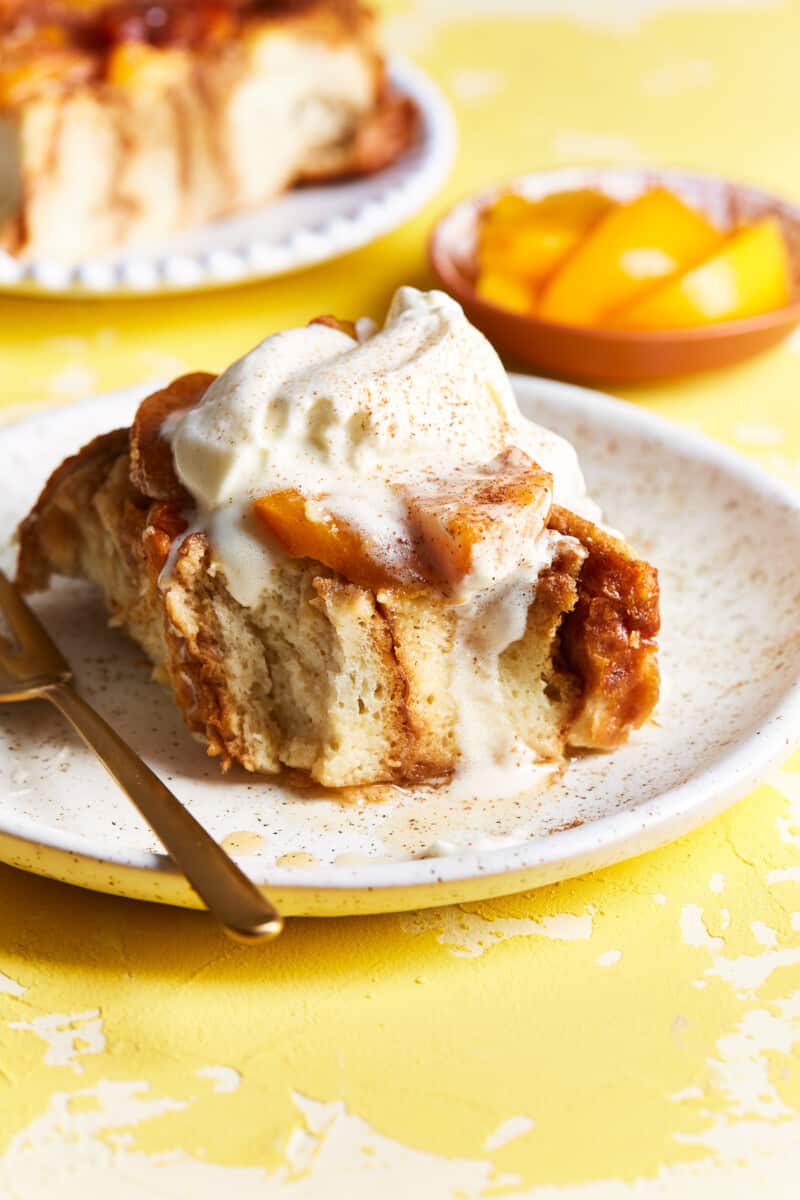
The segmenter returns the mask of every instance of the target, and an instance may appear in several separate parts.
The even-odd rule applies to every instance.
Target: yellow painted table
[[[278,945],[241,949],[225,941],[205,916],[97,896],[0,868],[0,1196],[17,1198],[286,1197],[295,1200],[508,1196],[552,1200],[784,1198],[800,1192],[800,763],[798,757],[740,805],[695,834],[662,851],[589,877],[507,900],[384,918],[293,922]],[[147,303],[64,304],[0,299],[3,405],[60,404],[106,388],[198,367],[219,368],[268,333],[321,311],[379,315],[396,283],[428,284],[422,244],[432,218],[447,200],[489,179],[538,165],[633,158],[723,170],[800,198],[798,6],[761,0],[535,0],[512,2],[424,0],[387,5],[391,38],[437,76],[454,101],[461,127],[461,155],[446,195],[418,219],[368,250],[291,279],[232,292]],[[800,485],[800,344],[796,341],[736,371],[638,393],[632,398],[675,420],[704,429]]]

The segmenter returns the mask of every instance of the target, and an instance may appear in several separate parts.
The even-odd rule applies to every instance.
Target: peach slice
[[[290,488],[268,493],[253,502],[253,513],[261,525],[291,557],[308,558],[318,561],[352,583],[374,590],[397,585],[410,579],[421,580],[420,572],[414,570],[411,546],[406,556],[399,554],[400,562],[395,569],[382,559],[379,546],[370,544],[364,536],[330,510],[328,497],[308,498],[295,489]],[[408,570],[403,570],[403,557],[408,559]]]
[[[536,314],[542,319],[570,324],[591,325],[601,324],[607,315],[632,303],[664,279],[702,260],[717,248],[723,237],[704,216],[694,211],[666,189],[659,187],[608,213],[569,257],[545,288]]]
[[[489,269],[481,272],[476,282],[475,289],[477,295],[485,301],[511,312],[532,315],[535,307],[535,294],[527,282],[510,273]]]
[[[712,256],[685,273],[659,287],[617,315],[613,322],[618,328],[642,330],[677,329],[744,317],[768,311],[787,303],[791,295],[791,276],[787,250],[779,222],[774,217],[766,217],[750,226],[736,230]]]
[[[156,47],[137,41],[124,41],[116,45],[109,56],[106,72],[107,82],[115,87],[144,89],[159,93],[172,87],[189,73],[191,61],[183,49]]]
[[[447,588],[457,587],[472,571],[481,552],[529,545],[539,537],[547,521],[552,502],[552,477],[519,449],[511,446],[485,465],[460,468],[448,477],[431,479],[420,485],[398,488],[405,499],[411,524],[417,536],[421,554],[427,559],[433,576]]]
[[[478,240],[479,290],[486,275],[512,276],[532,289],[536,289],[552,273],[588,232],[616,203],[609,197],[590,188],[551,194],[539,200],[531,200],[513,193],[503,195],[482,213]]]

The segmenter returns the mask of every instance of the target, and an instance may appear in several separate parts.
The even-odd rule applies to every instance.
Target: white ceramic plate
[[[313,265],[366,245],[412,216],[436,193],[451,169],[457,143],[452,115],[442,93],[423,72],[406,62],[394,61],[389,69],[393,85],[416,101],[421,114],[421,135],[416,145],[398,161],[377,174],[358,180],[297,189],[261,208],[173,235],[168,243],[115,256],[86,260],[72,267],[43,259],[24,264],[0,250],[0,291],[82,298],[88,295],[125,296],[215,288],[266,279]]]
[[[469,810],[399,792],[388,802],[355,805],[288,791],[265,779],[234,772],[224,777],[185,730],[169,696],[149,680],[141,653],[105,625],[101,607],[86,586],[62,582],[37,600],[37,608],[74,664],[82,690],[148,760],[215,835],[243,853],[244,866],[288,914],[340,914],[388,911],[487,897],[570,877],[663,844],[705,820],[739,797],[800,738],[800,645],[797,634],[800,576],[800,498],[735,454],[638,409],[591,391],[519,376],[513,381],[523,412],[569,437],[579,450],[589,482],[607,515],[660,570],[663,590],[663,697],[655,721],[612,755],[585,755],[572,762],[563,781],[526,804],[485,796]],[[104,891],[189,906],[197,901],[129,804],[48,706],[39,704],[0,710],[0,859],[29,870]],[[43,478],[62,456],[96,433],[129,421],[137,396],[129,391],[39,416],[0,432],[0,450],[6,484],[0,496],[0,537],[5,538],[30,505]],[[438,839],[462,844],[463,852],[444,858],[420,857]],[[6,543],[5,566],[14,557]]]

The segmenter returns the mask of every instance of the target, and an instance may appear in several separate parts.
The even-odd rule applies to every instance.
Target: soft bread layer
[[[285,766],[302,769],[324,785],[335,787],[393,781],[404,783],[445,776],[457,766],[456,706],[452,695],[454,610],[431,592],[390,589],[376,594],[346,582],[307,560],[289,561],[280,568],[257,610],[246,610],[229,595],[222,575],[213,567],[204,535],[189,533],[175,504],[151,502],[131,485],[127,430],[98,439],[56,471],[22,530],[18,580],[27,591],[45,587],[51,572],[87,577],[102,587],[113,624],[123,627],[151,658],[158,677],[170,687],[189,727],[206,738],[210,755],[270,774]],[[616,564],[615,601],[603,593],[609,565],[596,564],[591,596],[580,585],[593,552],[576,537],[567,514],[563,540],[551,565],[539,579],[523,637],[501,655],[500,676],[506,708],[520,737],[545,759],[558,760],[567,745],[614,745],[649,714],[657,691],[654,650],[643,631],[644,612],[625,613],[619,583],[636,561],[623,546],[587,523],[576,532],[599,541]],[[618,639],[630,620],[627,685],[608,692],[593,630],[569,625],[582,606],[597,600],[616,605],[612,631]],[[580,674],[579,660],[593,673],[590,688]]]

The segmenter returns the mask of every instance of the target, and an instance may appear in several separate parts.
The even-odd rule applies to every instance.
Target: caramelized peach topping
[[[115,86],[167,87],[190,65],[184,52],[223,45],[236,31],[237,27],[267,10],[266,15],[290,14],[299,8],[298,0],[275,0],[267,6],[259,0],[149,0],[129,0],[119,3],[114,0],[49,0],[35,4],[22,0],[0,0],[0,31],[3,47],[0,57],[0,107],[19,105],[49,90],[57,90],[88,81],[104,80]]]
[[[144,496],[163,501],[188,501],[188,496],[176,475],[171,446],[164,436],[164,423],[168,418],[184,412],[197,403],[217,376],[204,372],[195,372],[177,378],[164,388],[147,397],[139,406],[130,432],[131,481]]]
[[[166,49],[156,48],[145,42],[125,41],[114,47],[108,58],[106,76],[107,82],[116,87],[150,88],[155,91],[165,90],[175,85],[190,69],[191,61],[182,49]]]
[[[504,451],[489,463],[476,467],[461,468],[450,476],[399,489],[406,503],[409,519],[429,565],[433,581],[446,587],[457,586],[471,573],[481,550],[490,544],[519,546],[536,540],[546,524],[552,497],[552,478],[521,451],[512,447]]]
[[[64,29],[56,25],[25,27],[5,38],[0,63],[0,108],[21,104],[36,95],[67,83],[78,83],[89,77],[93,68],[92,59],[78,47],[73,46]]]
[[[322,325],[334,329],[345,334],[353,339],[354,341],[358,340],[354,321],[341,319],[329,314],[324,314],[315,318],[309,322],[309,326]]]
[[[381,553],[382,548],[329,509],[330,497],[322,496],[308,498],[292,487],[264,495],[254,502],[253,511],[261,525],[291,557],[314,559],[358,586],[378,590],[408,581],[425,582],[425,578],[414,566],[413,548],[409,546],[393,547],[391,557]]]
[[[393,488],[405,504],[408,535],[392,546],[380,546],[373,537],[355,528],[333,510],[336,501],[326,496],[306,497],[292,487],[267,494],[253,502],[256,519],[290,556],[315,559],[352,582],[375,590],[400,584],[427,584],[449,593],[471,573],[481,550],[492,545],[528,545],[540,536],[546,524],[552,501],[552,478],[519,449],[509,448],[486,465],[461,468],[447,477],[429,476],[412,484],[398,484]]]

